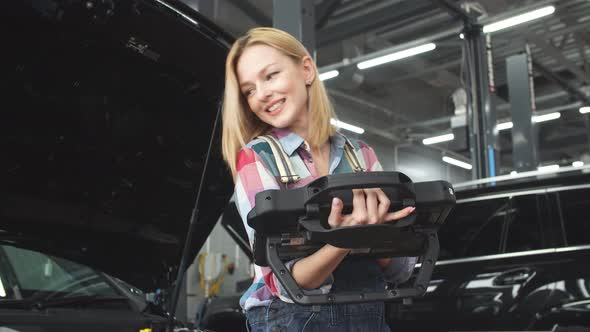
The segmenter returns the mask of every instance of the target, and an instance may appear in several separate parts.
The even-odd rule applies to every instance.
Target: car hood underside
[[[190,220],[223,87],[223,72],[228,37],[188,7],[174,1],[101,1],[90,7],[87,1],[45,1],[14,2],[10,6],[10,36],[2,48],[9,56],[2,111],[3,177],[0,195],[0,239],[2,243],[38,250],[86,264],[118,277],[144,289],[156,289],[179,263]],[[218,132],[203,188],[197,231],[193,239],[195,254],[210,232],[231,192],[231,179],[221,159]]]

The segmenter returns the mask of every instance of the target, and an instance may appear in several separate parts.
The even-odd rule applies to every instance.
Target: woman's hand
[[[332,202],[331,212],[328,218],[328,222],[331,228],[369,224],[379,224],[398,220],[406,217],[414,211],[416,207],[407,207],[401,210],[393,212],[388,212],[390,205],[390,201],[383,191],[379,188],[372,188],[368,189],[353,189],[353,210],[351,214],[346,215],[342,215],[343,203],[339,198],[334,198]]]
[[[342,215],[343,203],[339,198],[333,198],[332,203],[331,212],[328,218],[328,222],[331,228],[368,224],[380,224],[385,222],[389,222],[401,219],[406,217],[414,211],[416,207],[407,207],[401,210],[393,212],[388,212],[390,205],[390,201],[383,191],[378,188],[373,188],[369,189],[353,189],[353,210],[351,214],[347,215]],[[392,258],[381,258],[376,261],[382,268],[390,264]]]

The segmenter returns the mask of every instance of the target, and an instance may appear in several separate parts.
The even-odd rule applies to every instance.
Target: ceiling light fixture
[[[332,118],[330,122],[333,125],[340,128],[354,132],[359,134],[363,134],[365,131],[364,129],[357,126],[352,125],[338,120]]]
[[[365,69],[376,66],[386,63],[391,62],[434,50],[437,46],[433,43],[429,43],[423,45],[392,53],[372,59],[358,63],[357,66],[358,69]]]
[[[493,23],[484,26],[483,31],[485,33],[491,33],[524,23],[530,21],[546,16],[553,14],[555,11],[555,6],[548,6],[536,10],[519,15],[503,20]]]
[[[339,75],[339,71],[337,70],[332,70],[324,73],[320,73],[319,75],[319,79],[322,81],[337,77]]]
[[[442,159],[445,162],[465,169],[470,170],[472,169],[472,165],[468,163],[446,156],[443,156]]]
[[[584,162],[582,161],[574,161],[572,164],[573,167],[580,167],[584,166]]]
[[[543,172],[548,172],[555,171],[559,170],[560,166],[556,164],[552,165],[540,166],[538,168],[538,171]]]
[[[503,123],[498,123],[496,127],[498,131],[509,129],[513,128],[513,122],[505,122]]]
[[[548,121],[557,119],[561,117],[561,113],[557,112],[553,112],[555,113],[550,113],[542,115],[533,116],[532,119],[533,122],[536,123]]]
[[[432,137],[423,139],[422,142],[425,146],[426,145],[434,144],[447,141],[450,141],[454,139],[454,134],[450,133],[452,134],[448,134]]]
[[[590,106],[583,106],[585,107],[581,107],[579,110],[580,113],[583,114],[590,113]]]

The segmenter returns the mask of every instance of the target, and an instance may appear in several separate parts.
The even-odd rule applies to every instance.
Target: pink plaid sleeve
[[[251,148],[240,149],[237,160],[237,175],[235,189],[235,200],[240,215],[247,232],[251,248],[252,248],[254,237],[254,230],[247,223],[247,216],[255,204],[255,195],[262,191],[270,189],[280,189],[279,183],[261,157]],[[283,300],[288,302],[292,302],[288,294],[269,267],[263,267],[257,266],[255,269],[255,282],[264,283],[269,289],[273,296],[277,296]],[[330,279],[321,287],[317,291],[321,293],[327,293],[331,287],[332,279]],[[296,261],[296,259],[285,263],[286,267],[290,270]],[[255,297],[260,294],[254,294]],[[261,298],[259,300],[265,300]]]
[[[255,195],[260,192],[269,189],[281,189],[274,176],[257,153],[252,148],[245,148],[239,151],[237,161],[237,175],[235,187],[235,200],[240,215],[247,232],[251,248],[254,240],[254,231],[247,223],[247,215],[255,205]],[[256,272],[255,279],[262,281],[268,286],[274,296],[278,291],[271,269],[266,267],[257,267]]]
[[[362,141],[358,141],[359,149],[360,151],[357,152],[357,156],[360,153],[366,169],[368,171],[383,171],[382,167],[379,161],[373,148],[368,145]]]

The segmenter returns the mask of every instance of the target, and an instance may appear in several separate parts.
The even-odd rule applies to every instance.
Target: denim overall
[[[322,332],[391,332],[385,321],[384,314],[384,303],[380,302],[349,304],[330,304],[311,306],[305,306],[283,302],[279,298],[274,298],[269,306],[251,308],[246,313],[248,332],[276,332],[280,331],[291,332],[313,331]],[[334,281],[331,293],[346,291],[382,291],[386,285],[380,268],[374,259],[345,259],[334,272]]]

